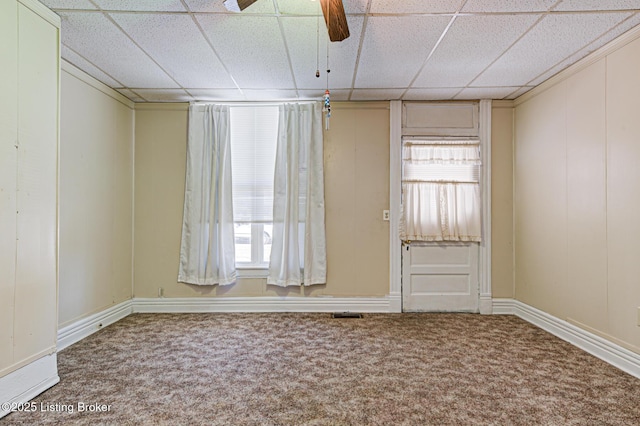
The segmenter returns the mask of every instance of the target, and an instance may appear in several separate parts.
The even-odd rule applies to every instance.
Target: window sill
[[[268,274],[268,270],[266,266],[262,268],[253,266],[236,266],[237,274],[237,278],[267,278]]]

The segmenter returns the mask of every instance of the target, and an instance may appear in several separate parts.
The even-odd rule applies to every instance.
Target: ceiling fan
[[[319,0],[322,8],[324,17],[328,31],[329,37],[332,42],[342,41],[350,36],[346,17],[343,5],[342,0]],[[258,0],[224,0],[224,4],[227,10],[239,12],[250,6]]]

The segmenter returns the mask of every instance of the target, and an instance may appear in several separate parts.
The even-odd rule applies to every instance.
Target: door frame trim
[[[479,118],[480,132],[479,137],[481,146],[482,166],[481,192],[482,196],[482,218],[483,240],[479,248],[479,301],[478,306],[481,314],[493,314],[492,300],[491,273],[491,116],[492,100],[480,100],[479,107]],[[401,175],[402,165],[401,161],[402,135],[402,100],[390,101],[390,225],[389,237],[390,245],[390,296],[400,296],[398,300],[402,300],[402,287],[401,244],[399,230],[399,221],[401,213]],[[402,312],[402,305],[392,307]]]
[[[399,301],[398,306],[394,306],[398,312],[402,312],[402,277],[401,254],[402,247],[400,242],[399,225],[401,210],[401,175],[402,165],[401,161],[402,135],[402,101],[395,100],[390,102],[390,203],[390,224],[389,241],[390,263],[389,267],[390,275],[390,296],[396,296]]]

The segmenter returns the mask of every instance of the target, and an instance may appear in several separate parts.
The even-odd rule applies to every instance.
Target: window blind
[[[234,211],[234,222],[267,223],[272,222],[273,210],[274,178],[276,147],[278,128],[278,106],[255,106],[247,107],[231,106],[230,111],[233,207]]]

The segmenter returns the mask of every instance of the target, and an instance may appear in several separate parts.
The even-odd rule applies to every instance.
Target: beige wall
[[[515,254],[516,298],[526,303],[612,340],[640,353],[640,329],[637,324],[640,301],[640,265],[639,258],[640,224],[637,219],[640,208],[640,123],[637,105],[640,94],[640,40],[634,41],[545,90],[517,102],[515,122]]]
[[[514,298],[513,259],[513,122],[513,104],[509,102],[494,101],[492,109],[491,130],[491,164],[492,184],[491,192],[492,196],[491,205],[492,212],[491,219],[492,238],[491,245],[491,273],[492,296],[496,298]]]
[[[389,223],[382,220],[382,210],[389,208],[389,111],[388,102],[378,103],[335,103],[330,130],[325,133],[325,184],[328,270],[327,285],[313,286],[301,292],[300,288],[283,289],[266,285],[265,279],[240,279],[236,284],[224,287],[212,286],[192,286],[177,282],[179,251],[184,189],[187,130],[187,106],[183,104],[138,104],[136,108],[135,199],[135,297],[158,297],[158,287],[163,289],[165,297],[310,295],[355,296],[383,296],[389,293]]]
[[[60,192],[59,319],[60,327],[129,299],[132,295],[133,182],[133,138],[134,118],[133,103],[65,62],[61,82]]]
[[[57,313],[56,297],[57,293],[57,186],[58,114],[59,18],[39,4],[4,0],[0,5],[0,125],[0,379],[17,369],[55,352]],[[12,396],[18,391],[14,382],[8,390],[3,388],[5,382],[0,380],[0,394]]]

